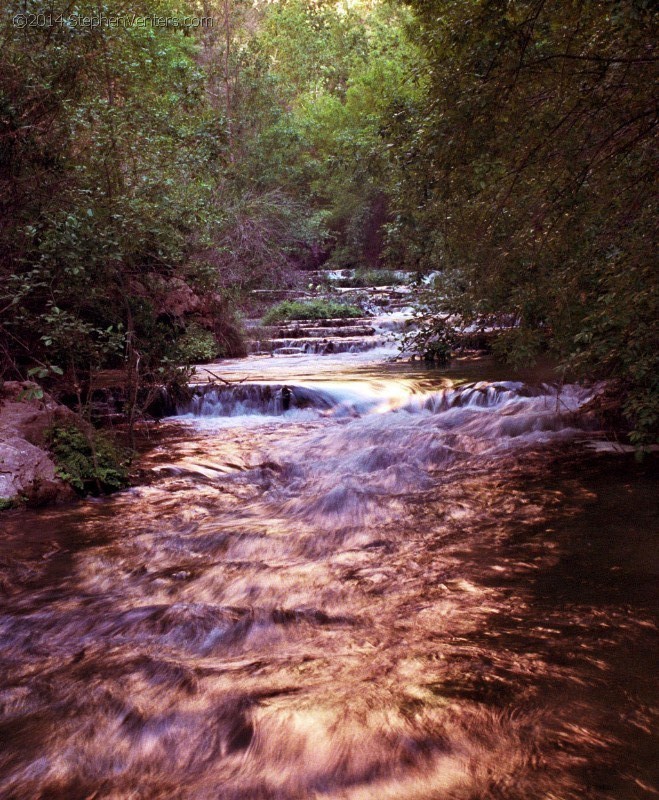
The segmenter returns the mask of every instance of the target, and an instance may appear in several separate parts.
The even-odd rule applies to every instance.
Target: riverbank
[[[58,475],[56,463],[46,445],[46,432],[56,424],[71,424],[77,416],[67,407],[57,402],[36,384],[29,381],[4,381],[0,389],[0,509],[20,505],[39,506],[73,499],[75,495],[70,485]]]
[[[98,430],[87,420],[33,382],[3,382],[0,392],[0,510],[16,507],[37,507],[71,501],[83,495],[107,493],[126,487],[129,482],[129,467],[132,457],[131,449],[123,445],[114,431]]]

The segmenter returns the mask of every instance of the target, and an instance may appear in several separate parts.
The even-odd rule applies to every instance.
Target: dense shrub
[[[213,334],[197,325],[193,324],[188,327],[183,335],[179,339],[177,343],[177,355],[180,361],[185,364],[207,363],[223,354]]]
[[[58,476],[67,482],[81,495],[110,492],[125,487],[128,483],[128,469],[130,462],[130,452],[117,445],[107,433],[96,431],[90,427],[86,430],[76,425],[65,426],[53,426],[47,433],[47,443],[56,463]]]
[[[394,271],[388,270],[367,270],[359,269],[350,277],[344,277],[334,280],[333,284],[340,287],[353,288],[392,286],[403,285],[407,283],[406,277]]]
[[[625,413],[635,430],[633,442],[648,445],[659,436],[659,365],[658,361],[659,273],[656,268],[657,172],[656,59],[657,17],[650,2],[605,0],[596,3],[492,2],[488,0],[411,0],[419,21],[415,32],[431,65],[425,99],[416,112],[392,117],[393,149],[405,166],[393,210],[392,232],[409,245],[400,255],[409,264],[442,272],[434,298],[426,304],[440,316],[453,313],[466,321],[495,320],[510,329],[500,347],[512,364],[526,362],[549,350],[566,368],[583,377],[614,380],[623,392]]]
[[[306,320],[340,318],[357,318],[363,316],[362,310],[355,306],[342,303],[337,301],[324,299],[319,299],[308,301],[283,301],[268,311],[263,318],[263,323],[268,324],[290,320]]]

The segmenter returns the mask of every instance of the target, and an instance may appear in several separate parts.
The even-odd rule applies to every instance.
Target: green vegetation
[[[58,476],[67,482],[81,495],[90,493],[95,494],[112,491],[125,487],[128,483],[128,469],[130,462],[130,453],[116,444],[107,433],[95,431],[90,428],[84,429],[75,425],[53,426],[47,433],[47,441],[56,463]]]
[[[284,301],[271,308],[263,317],[262,324],[270,324],[283,321],[294,320],[310,320],[340,318],[356,318],[361,317],[365,314],[360,308],[333,300],[321,299],[306,301]]]
[[[197,325],[192,324],[188,327],[183,335],[178,339],[177,346],[177,356],[181,363],[186,364],[196,364],[209,362],[223,354],[213,334]]]
[[[333,285],[345,288],[352,288],[375,287],[404,285],[408,282],[403,276],[396,272],[391,270],[376,270],[374,269],[368,270],[361,269],[356,271],[352,277],[344,277],[332,281]]]
[[[499,348],[514,363],[522,363],[545,349],[582,376],[617,379],[638,444],[656,439],[659,420],[659,279],[655,264],[657,204],[656,11],[646,0],[546,4],[532,0],[498,3],[487,0],[414,0],[410,4],[417,14],[413,32],[432,67],[423,104],[392,132],[397,159],[406,160],[394,211],[400,257],[407,265],[442,270],[437,291],[424,299],[439,319],[445,312],[511,326]]]
[[[0,497],[0,511],[8,510],[14,506],[14,501],[9,498]]]
[[[442,317],[432,314],[417,313],[415,321],[416,325],[402,335],[401,351],[420,355],[425,361],[445,364],[449,362],[456,342],[455,330]]]
[[[222,135],[213,126],[204,92],[206,79],[199,65],[199,42],[175,29],[114,26],[87,28],[55,24],[13,28],[10,8],[5,4],[0,26],[3,45],[3,69],[0,73],[0,264],[0,303],[3,313],[0,335],[0,364],[5,375],[24,377],[35,365],[57,373],[45,379],[47,383],[92,388],[95,374],[103,368],[124,366],[131,397],[134,385],[159,383],[177,356],[177,341],[198,297],[213,298],[212,323],[230,326],[232,313],[223,300],[224,287],[202,257],[212,216],[203,211],[214,186],[203,176],[212,170],[213,152]],[[70,14],[65,7],[47,7],[36,1],[20,11]],[[175,16],[174,5],[154,2],[152,11]],[[79,15],[94,13],[93,5],[82,3],[75,8]],[[144,12],[135,5],[124,11]]]

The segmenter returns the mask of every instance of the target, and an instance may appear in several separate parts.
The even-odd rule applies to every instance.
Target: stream
[[[0,544],[0,797],[13,799],[374,800],[555,800],[658,797],[658,757],[653,734],[657,718],[657,502],[655,465],[593,450],[599,436],[593,419],[577,413],[595,390],[511,375],[487,362],[467,362],[442,370],[386,362],[386,348],[357,353],[257,356],[212,367],[233,384],[200,384],[196,395],[160,424],[140,463],[153,477],[148,484],[72,506],[2,514]]]

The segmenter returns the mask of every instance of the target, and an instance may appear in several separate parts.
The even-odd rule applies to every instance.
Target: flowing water
[[[175,418],[164,421],[141,465],[154,476],[148,484],[69,508],[3,514],[0,548],[0,619],[2,686],[0,694],[1,798],[116,798],[422,800],[633,798],[658,796],[653,731],[658,709],[653,674],[657,627],[656,562],[651,558],[658,517],[650,466],[588,452],[582,441],[594,435],[590,418],[576,413],[593,393],[586,388],[495,380],[480,364],[438,373],[384,365],[377,351],[326,357],[255,358],[212,368],[242,383],[201,387]]]

